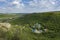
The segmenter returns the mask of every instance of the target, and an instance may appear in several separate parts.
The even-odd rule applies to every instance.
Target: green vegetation
[[[12,25],[12,26],[9,31],[5,32],[1,30],[3,29],[0,30],[0,36],[1,34],[0,38],[2,38],[2,40],[60,40],[60,12],[48,12],[44,13],[39,13],[27,14],[17,18],[15,20],[9,21]],[[48,32],[45,32],[38,34],[32,32],[30,27],[28,26],[32,26],[36,23],[39,23],[43,26],[41,27],[45,27],[46,26],[48,30]]]

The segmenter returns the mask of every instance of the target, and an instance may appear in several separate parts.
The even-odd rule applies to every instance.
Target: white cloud
[[[34,6],[38,6],[39,5],[38,1],[40,0],[36,1],[38,0],[32,0],[34,1],[30,1],[29,4],[29,5]]]
[[[14,5],[16,5],[16,8],[23,8],[24,6],[24,4],[20,2],[22,1],[20,0],[16,0],[11,3]]]
[[[12,5],[13,4],[17,4],[16,5],[20,4],[19,1],[13,1]]]
[[[34,2],[32,0],[31,2],[30,0],[29,5],[34,6],[36,6]]]
[[[50,2],[53,4],[55,4],[55,2]]]
[[[56,4],[56,0],[32,0],[32,1],[29,1],[29,2],[25,1],[26,2],[26,5],[24,4],[24,2],[22,2],[22,0],[14,0],[12,2],[9,2],[5,0],[0,0],[0,1],[6,1],[7,2],[7,7],[5,8],[0,9],[0,12],[2,12],[2,10],[5,12],[6,11],[6,12],[25,12],[26,13],[26,12],[41,12],[41,11],[50,11],[55,9],[55,10],[58,10],[55,6],[58,5]],[[60,9],[60,7],[59,8]],[[4,10],[6,10],[4,11]],[[28,3],[28,4],[27,4]],[[56,8],[56,9],[55,8]]]
[[[41,11],[39,12],[44,11],[50,11],[55,9],[55,5],[56,3],[55,2],[56,0],[51,1],[53,0],[33,0],[29,2],[29,5],[32,7],[33,5],[33,8],[31,8],[27,9],[30,10],[32,12],[36,12]]]
[[[32,6],[37,6],[38,8],[38,5],[41,9],[41,7],[52,8],[55,4],[55,2],[54,1],[42,0],[32,0],[34,1],[30,1],[29,4]]]
[[[56,0],[49,0],[51,4],[55,5],[56,3],[55,4]]]

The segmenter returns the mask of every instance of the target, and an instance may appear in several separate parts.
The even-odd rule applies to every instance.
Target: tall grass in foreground
[[[59,40],[60,38],[59,39],[60,36],[57,35],[59,35],[58,31],[57,33],[51,30],[48,31],[50,32],[46,32],[39,34],[33,33],[29,27],[27,25],[23,30],[22,27],[24,26],[13,26],[10,30],[6,32],[4,30],[3,32],[1,28],[0,33],[0,40]],[[21,31],[21,29],[22,29],[22,30]]]

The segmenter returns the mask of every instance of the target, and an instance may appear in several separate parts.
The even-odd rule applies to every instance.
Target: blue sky
[[[0,13],[29,13],[36,12],[40,12],[53,11],[60,11],[60,0],[0,0]]]

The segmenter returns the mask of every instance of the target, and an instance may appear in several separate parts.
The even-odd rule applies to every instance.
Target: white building
[[[37,33],[42,33],[44,31],[40,30],[34,29],[36,30],[32,30],[32,32]]]
[[[48,29],[43,29],[45,28],[41,29],[42,28],[41,24],[36,23],[36,25],[35,23],[32,29],[32,32],[37,33],[48,32]]]

